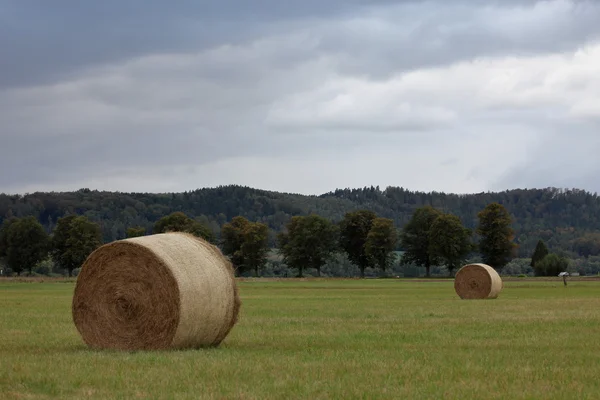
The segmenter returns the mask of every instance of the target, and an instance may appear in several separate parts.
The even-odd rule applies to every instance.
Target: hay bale
[[[173,349],[218,346],[236,323],[240,306],[240,302],[231,264],[216,247],[203,240],[184,233],[164,233],[116,241],[99,247],[87,259],[83,265],[77,279],[72,305],[73,320],[85,343],[93,349],[142,350]]]
[[[456,274],[454,284],[455,291],[461,299],[496,299],[503,287],[503,283],[501,278],[497,272],[491,267],[485,264],[469,264],[462,267]]]

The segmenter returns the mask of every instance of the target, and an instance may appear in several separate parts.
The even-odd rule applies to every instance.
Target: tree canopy
[[[364,277],[364,272],[367,267],[373,266],[373,259],[367,254],[365,245],[374,220],[377,219],[377,214],[372,211],[366,210],[357,210],[357,211],[346,213],[340,224],[340,246],[346,253],[350,261],[360,268],[361,273],[361,277]]]
[[[286,227],[286,231],[282,232],[278,235],[279,250],[288,266],[298,270],[298,276],[302,277],[304,268],[314,268],[320,277],[322,266],[331,259],[334,253],[338,248],[338,228],[327,219],[318,215],[312,214],[308,216],[299,216],[293,217]]]
[[[5,254],[7,264],[11,269],[19,275],[26,270],[31,274],[34,267],[47,256],[49,249],[49,236],[35,217],[29,216],[10,221],[3,225],[1,237],[2,237],[2,254]]]
[[[221,233],[221,244],[223,253],[230,258],[235,270],[238,275],[247,270],[253,270],[256,276],[259,270],[266,262],[269,249],[268,244],[268,225],[257,222],[253,223],[240,216],[233,218],[231,222],[223,225]]]
[[[394,225],[393,220],[385,218],[376,218],[373,221],[365,243],[365,254],[372,259],[372,264],[378,267],[383,271],[389,268],[394,262],[396,258],[394,251],[397,245],[398,237],[397,229]]]
[[[516,245],[513,241],[514,235],[514,230],[511,226],[513,221],[507,209],[500,204],[494,202],[489,204],[482,210],[478,213],[479,223],[477,229],[477,233],[480,237],[479,246],[479,250],[485,263],[499,270],[501,270],[510,260],[516,256]]]
[[[175,212],[159,219],[154,226],[153,233],[180,232],[186,232],[211,242],[215,241],[215,237],[208,227],[186,215],[182,212]]]
[[[403,263],[415,263],[416,265],[425,267],[426,271],[426,277],[430,276],[431,265],[435,265],[440,261],[436,258],[436,254],[431,252],[430,239],[431,238],[430,231],[433,224],[438,217],[442,215],[442,212],[430,206],[424,206],[415,210],[410,220],[404,227],[400,236],[401,247],[404,251],[402,258]]]
[[[473,248],[471,241],[471,231],[465,227],[457,216],[450,214],[442,214],[435,219],[429,231],[429,248],[432,258],[439,260],[448,270],[450,275],[464,263],[467,257]]]
[[[90,221],[84,216],[69,215],[58,219],[55,229],[51,238],[51,254],[56,262],[68,271],[68,275],[71,276],[74,269],[79,268],[93,251],[102,244],[102,237],[99,225]]]

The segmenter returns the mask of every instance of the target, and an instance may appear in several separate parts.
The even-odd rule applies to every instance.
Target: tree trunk
[[[360,277],[363,278],[365,277],[364,271],[365,269],[366,268],[362,267],[360,269]]]
[[[256,277],[258,277],[259,272],[258,271],[258,267],[256,267],[254,268],[255,276]]]
[[[72,277],[72,270],[70,267],[68,270],[68,277]]]
[[[430,266],[428,262],[425,266],[426,270],[426,277],[429,278],[430,276]]]
[[[320,268],[316,268],[317,270],[317,276],[320,277],[321,275],[321,273]]]
[[[303,271],[302,267],[300,267],[298,268],[299,274],[298,272],[298,277],[301,278],[303,277]]]

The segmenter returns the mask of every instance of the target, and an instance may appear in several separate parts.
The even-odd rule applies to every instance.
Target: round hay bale
[[[72,305],[73,320],[85,343],[93,349],[150,350],[192,348],[218,346],[237,322],[238,312],[241,305],[231,264],[214,245],[188,234],[172,232],[126,239],[103,245],[91,253],[83,265],[77,279]]]
[[[456,274],[454,284],[455,291],[461,299],[496,299],[503,287],[503,281],[497,272],[489,265],[477,263],[478,264],[469,264],[462,267]]]

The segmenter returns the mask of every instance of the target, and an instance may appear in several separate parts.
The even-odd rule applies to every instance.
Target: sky
[[[320,194],[340,188],[401,186],[413,190],[471,193],[519,188],[561,187],[600,191],[600,34],[600,2],[581,0],[449,0],[409,1],[309,0],[288,5],[278,0],[217,1],[107,0],[89,3],[76,0],[0,0],[0,193],[76,190],[82,188],[128,192],[176,192],[233,184],[293,193]]]

